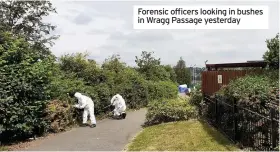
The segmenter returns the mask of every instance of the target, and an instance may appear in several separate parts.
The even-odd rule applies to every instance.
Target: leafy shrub
[[[275,37],[270,39],[267,39],[266,42],[268,50],[264,53],[263,58],[265,61],[269,63],[269,68],[274,69],[279,69],[279,33],[277,33]]]
[[[194,105],[198,107],[199,107],[203,99],[203,97],[201,91],[195,90],[191,92],[190,95],[190,104]]]
[[[107,84],[103,83],[100,84],[95,86],[94,87],[94,91],[92,95],[88,95],[93,99],[95,106],[95,114],[100,115],[102,115],[109,110],[104,108],[110,104],[111,96],[111,94],[110,89]]]
[[[15,37],[8,33],[0,33],[1,40],[0,47],[0,114],[0,122],[2,130],[0,141],[4,142],[16,139],[20,139],[37,134],[43,134],[45,131],[48,125],[44,118],[46,114],[45,108],[50,95],[47,92],[50,82],[51,70],[53,66],[53,58],[50,57],[40,58],[40,54],[28,43],[23,39]]]
[[[73,116],[74,110],[74,109],[68,102],[64,102],[59,100],[54,100],[49,103],[46,110],[48,114],[47,115],[46,119],[49,121],[50,125],[48,131],[53,132],[59,132],[64,131],[69,127],[70,127],[75,124],[75,120]]]
[[[248,107],[252,110],[254,110],[259,111],[261,107],[261,109],[267,108],[272,106],[273,105],[279,105],[278,101],[279,99],[279,91],[278,87],[279,85],[279,81],[273,78],[275,76],[264,75],[266,74],[262,74],[258,75],[249,75],[235,80],[230,82],[229,85],[222,87],[218,93],[216,94],[221,95],[227,97],[229,100],[234,101],[232,100],[237,100],[237,104],[244,107]]]
[[[148,81],[148,85],[149,95],[149,101],[151,101],[157,99],[167,99],[176,98],[178,93],[177,91],[178,89],[176,84],[170,81],[160,81],[156,82],[152,81]]]
[[[137,109],[147,105],[148,101],[148,89],[147,84],[145,79],[139,75],[137,71],[131,68],[126,68],[123,72],[116,76],[115,81],[117,83],[112,91],[114,94],[118,93],[122,95],[124,98],[128,106],[128,108],[135,108]]]
[[[176,121],[192,119],[197,117],[197,112],[195,107],[191,105],[190,104],[188,99],[179,98],[177,99],[155,100],[154,101],[149,103],[148,107],[148,111],[146,115],[146,120],[145,124],[148,125],[152,125],[161,123],[166,122]]]
[[[198,84],[194,86],[196,90],[199,90],[197,91],[201,90],[201,84]]]
[[[271,114],[270,112],[273,111],[279,112],[279,80],[275,76],[270,74],[276,74],[275,71],[268,71],[263,74],[248,75],[244,77],[231,81],[228,85],[223,87],[216,95],[212,97],[219,102],[221,101],[226,102],[229,104],[233,104],[234,100],[236,101],[238,107],[237,113],[233,114],[232,112],[232,107],[223,104],[219,104],[219,111],[223,117],[224,123],[229,123],[233,122],[227,120],[232,120],[236,115],[239,121],[237,122],[238,130],[246,130],[246,139],[241,139],[246,145],[243,146],[250,146],[256,150],[266,150],[257,148],[268,148],[270,139],[270,131],[271,120],[265,118],[269,118]],[[203,115],[211,117],[215,105],[205,102],[201,106]],[[248,109],[259,114],[256,114],[242,109]],[[263,147],[254,147],[259,144],[263,145]],[[277,117],[274,119],[278,119],[278,115],[274,115]],[[236,135],[240,137],[243,135]]]
[[[175,78],[173,78],[174,76],[170,70],[161,64],[161,60],[162,59],[153,57],[154,52],[152,52],[142,51],[141,56],[142,57],[136,57],[135,63],[136,63],[138,67],[137,70],[144,76],[146,80],[157,81],[168,81]]]

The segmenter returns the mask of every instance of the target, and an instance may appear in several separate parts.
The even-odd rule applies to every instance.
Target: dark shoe
[[[89,125],[86,124],[82,124],[81,127],[85,127]]]
[[[92,128],[96,127],[96,124],[93,124],[89,126]]]
[[[126,117],[126,113],[122,113],[122,119],[125,119]]]

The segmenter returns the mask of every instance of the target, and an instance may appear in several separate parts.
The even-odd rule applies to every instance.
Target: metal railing
[[[274,151],[279,145],[279,105],[274,106],[267,106],[243,105],[237,104],[235,100],[230,100],[223,97],[214,97],[204,96],[204,101],[200,108],[200,114],[206,119],[208,123],[215,127],[233,141],[239,144],[241,148],[249,150]]]

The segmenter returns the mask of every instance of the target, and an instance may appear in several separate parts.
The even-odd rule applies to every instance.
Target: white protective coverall
[[[90,118],[92,124],[96,124],[96,119],[94,113],[94,104],[91,98],[87,97],[88,96],[83,95],[80,93],[76,92],[74,96],[78,99],[78,104],[77,104],[73,106],[80,109],[84,109],[83,116],[83,124],[86,124],[88,119],[88,116],[89,114]]]
[[[111,105],[115,106],[115,109],[113,110],[114,114],[114,116],[119,116],[123,113],[125,113],[126,107],[125,101],[121,95],[117,94],[111,99]]]

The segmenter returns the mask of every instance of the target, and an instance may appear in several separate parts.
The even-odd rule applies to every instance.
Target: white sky
[[[130,65],[135,65],[135,56],[139,56],[143,50],[155,52],[156,57],[160,57],[163,64],[171,64],[175,66],[181,55],[188,66],[195,64],[197,65],[204,66],[204,61],[208,59],[208,63],[246,62],[248,60],[261,60],[263,53],[267,50],[265,40],[274,37],[279,31],[279,0],[249,1],[229,1],[225,0],[215,1],[156,1],[152,2],[122,1],[68,1],[56,0],[52,2],[56,8],[58,13],[51,15],[44,20],[58,26],[55,33],[60,35],[59,39],[55,41],[55,45],[52,48],[52,52],[57,56],[67,53],[83,52],[88,51],[93,59],[100,63],[106,58],[115,53],[119,53],[123,61]],[[231,4],[240,5],[245,4],[258,5],[263,4],[269,6],[270,15],[269,22],[269,30],[134,30],[132,21],[133,17],[133,5],[154,4],[163,5],[167,4],[178,5],[204,5],[209,4],[213,5],[217,4]]]

